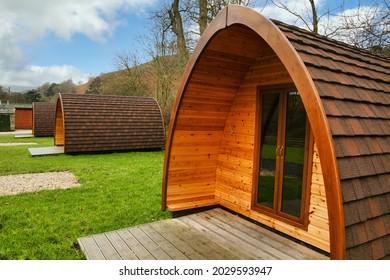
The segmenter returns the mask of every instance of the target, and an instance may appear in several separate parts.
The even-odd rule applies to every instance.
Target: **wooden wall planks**
[[[169,161],[170,166],[167,184],[167,208],[180,210],[193,205],[217,204],[218,200],[215,196],[215,187],[218,159],[223,132],[226,126],[226,120],[236,93],[248,69],[255,61],[259,51],[258,47],[258,40],[253,40],[253,33],[245,31],[239,34],[231,31],[218,33],[202,55],[191,75],[191,81],[186,88],[186,93],[181,101],[179,113],[175,125],[175,129],[172,139],[171,151]],[[241,49],[244,45],[248,51],[243,55]],[[230,43],[226,44],[228,36],[233,36]],[[250,129],[241,126],[240,130]]]

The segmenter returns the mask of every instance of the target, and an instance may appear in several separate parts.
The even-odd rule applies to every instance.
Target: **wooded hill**
[[[166,125],[169,123],[170,113],[176,96],[177,90],[184,67],[182,63],[178,63],[177,57],[173,56],[168,56],[155,59],[146,63],[130,67],[128,63],[122,66],[123,70],[120,70],[102,74],[92,79],[87,83],[76,86],[75,92],[82,94],[114,95],[143,96],[152,97],[156,99],[162,109]]]

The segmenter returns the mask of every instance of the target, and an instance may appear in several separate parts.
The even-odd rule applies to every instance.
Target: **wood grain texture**
[[[129,260],[216,260],[243,260],[258,259],[279,260],[308,259],[327,260],[327,256],[279,235],[219,208],[176,218],[132,227],[101,234],[79,238],[78,242],[87,259],[92,260],[118,259]]]

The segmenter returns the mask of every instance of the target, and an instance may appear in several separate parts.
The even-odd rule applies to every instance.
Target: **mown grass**
[[[171,213],[161,211],[161,187],[164,152],[135,152],[104,154],[64,155],[37,157],[31,157],[27,147],[53,146],[53,138],[43,138],[15,139],[13,135],[0,136],[0,142],[37,142],[38,145],[26,146],[0,147],[0,176],[4,175],[54,171],[72,171],[82,185],[76,188],[65,190],[51,190],[0,197],[0,259],[33,259],[54,260],[85,259],[78,246],[76,238],[169,218]]]

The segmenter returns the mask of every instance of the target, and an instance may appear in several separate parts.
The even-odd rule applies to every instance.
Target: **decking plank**
[[[169,260],[171,259],[148,235],[139,227],[131,227],[133,228],[128,228],[128,230],[142,245],[155,259],[162,260]]]
[[[217,208],[211,210],[167,220],[155,222],[78,239],[81,248],[86,255],[87,259],[117,259],[166,260],[173,259],[177,260],[194,259],[302,259],[330,259],[324,255],[255,224],[223,209]]]
[[[88,237],[80,238],[79,237],[78,242],[81,248],[84,252],[87,258],[88,259],[92,259],[96,260],[105,259],[105,258],[99,247],[96,243],[92,236],[90,236]]]
[[[203,220],[200,224],[198,219],[196,219],[192,216],[191,218],[183,217],[181,221],[192,227],[196,228],[207,234],[210,239],[211,237],[211,243],[215,244],[219,244],[223,249],[226,256],[230,256],[229,259],[258,259],[249,251],[243,251],[241,247],[227,239],[224,236],[218,235],[218,233],[211,230],[205,225]]]
[[[181,217],[180,219],[176,219],[172,220],[175,224],[175,226],[180,234],[180,238],[184,241],[191,247],[207,259],[213,259],[217,260],[224,259],[233,259],[229,254],[223,255],[223,248],[218,244],[214,242],[210,238],[208,234],[199,230],[199,229],[189,226],[182,221],[187,217]]]
[[[281,243],[280,240],[275,240],[275,235],[273,232],[273,238],[269,237],[266,233],[269,231],[239,217],[225,211],[219,211],[217,210],[218,214],[217,219],[225,223],[238,229],[245,228],[245,234],[258,241],[265,244],[270,246],[276,250],[281,251],[288,256],[286,259],[299,259],[307,257],[306,255],[299,252],[295,249],[289,246],[289,242],[285,242]],[[292,241],[291,242],[295,244],[299,245]],[[280,237],[284,239],[286,238]]]
[[[106,260],[120,260],[121,258],[117,251],[115,249],[107,238],[105,234],[97,234],[99,235],[94,235],[93,238],[96,243],[99,247],[103,254]]]
[[[163,222],[165,223],[155,222],[157,223],[152,223],[151,226],[158,231],[170,242],[175,246],[175,247],[180,248],[181,252],[189,259],[194,260],[206,260],[207,258],[199,253],[196,249],[187,244],[187,242],[181,238],[181,232],[177,232],[177,225],[176,227],[173,223]]]
[[[280,250],[276,249],[263,241],[259,235],[255,238],[247,232],[248,228],[246,224],[239,225],[234,221],[232,220],[227,223],[218,217],[222,216],[215,212],[207,212],[199,213],[200,216],[210,221],[210,226],[218,227],[222,233],[229,233],[224,236],[232,240],[237,238],[239,243],[248,248],[246,249],[258,253],[260,258],[269,259],[280,259],[289,260],[296,259],[284,253],[284,250]]]
[[[107,238],[123,260],[136,260],[138,259],[136,255],[116,231],[112,231],[105,234]]]
[[[128,230],[129,229],[120,229],[122,230],[117,230],[118,235],[122,238],[125,243],[129,246],[137,257],[138,259],[143,260],[155,260],[155,259],[151,253],[147,250],[144,247]]]
[[[205,218],[204,225],[225,239],[238,245],[245,252],[251,252],[254,259],[263,259],[267,260],[272,259],[287,259],[285,255],[280,252],[280,255],[276,254],[270,247],[262,243],[258,246],[262,247],[260,248],[257,247],[258,242],[254,239],[249,236],[245,233],[245,228],[242,228],[242,231],[228,225],[223,225],[216,219],[209,215],[206,216],[194,217],[191,219],[197,220],[200,218]]]
[[[267,243],[276,248],[297,259],[322,259],[324,260],[329,259],[326,255],[311,249],[294,241],[282,236],[244,219],[236,215],[226,211],[220,208],[216,208],[211,211],[215,211],[220,214],[218,217],[227,223],[231,223],[234,221],[240,225],[238,226],[243,226],[247,227],[247,234],[250,234],[252,236],[261,235],[261,241]]]
[[[175,260],[182,260],[189,259],[169,241],[151,226],[151,224],[144,224],[146,225],[141,225],[139,228],[151,239],[172,259]]]

